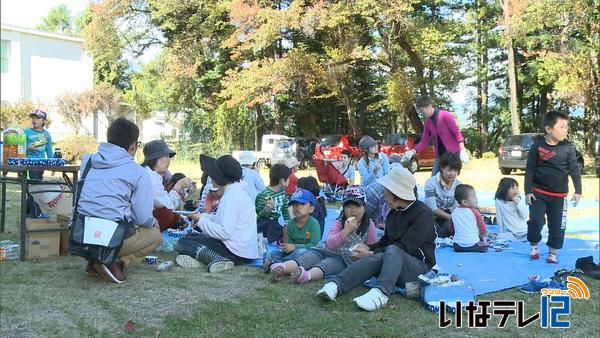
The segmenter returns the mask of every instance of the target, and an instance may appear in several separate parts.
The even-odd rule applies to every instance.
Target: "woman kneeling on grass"
[[[212,185],[218,189],[222,187],[223,191],[216,214],[204,213],[195,213],[188,216],[202,232],[189,234],[179,240],[175,250],[182,254],[175,259],[181,267],[199,267],[197,260],[206,264],[209,272],[218,272],[230,269],[235,265],[247,264],[251,260],[257,258],[258,254],[257,238],[256,215],[252,201],[239,181],[242,177],[242,170],[239,162],[229,155],[222,156],[216,159],[201,155],[200,160],[202,166],[212,180]]]
[[[340,218],[334,221],[328,237],[326,243],[321,242],[318,246],[309,250],[297,258],[281,263],[276,263],[271,266],[270,275],[272,281],[277,281],[287,274],[291,274],[293,283],[297,284],[312,281],[321,280],[324,276],[337,274],[353,263],[352,252],[352,247],[361,244],[372,244],[376,242],[376,231],[375,226],[366,213],[366,204],[364,191],[358,185],[345,189],[343,203],[343,213]]]
[[[337,296],[348,292],[373,276],[377,276],[377,285],[365,294],[354,299],[357,305],[364,310],[373,311],[387,304],[389,296],[395,291],[396,286],[403,286],[407,282],[416,281],[419,275],[428,272],[435,263],[435,242],[434,219],[432,211],[422,202],[415,199],[414,188],[416,184],[415,178],[407,171],[399,168],[393,168],[387,175],[378,180],[385,188],[385,198],[391,210],[386,220],[385,232],[383,236],[377,243],[370,245],[360,244],[353,248],[353,257],[359,260],[344,270],[327,283],[318,291],[317,295],[325,300],[334,301]]]

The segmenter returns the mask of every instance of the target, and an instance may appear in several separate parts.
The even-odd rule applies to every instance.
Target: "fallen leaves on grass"
[[[134,323],[133,324],[132,320],[129,320],[125,325],[125,332],[129,334],[135,332],[136,330]]]

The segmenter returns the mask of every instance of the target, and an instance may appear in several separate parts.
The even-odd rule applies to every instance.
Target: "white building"
[[[140,140],[144,143],[151,142],[149,141],[160,139],[171,141],[178,141],[182,135],[180,134],[183,126],[183,121],[182,114],[172,114],[170,115],[164,112],[153,112],[151,117],[142,121]]]
[[[49,128],[54,140],[59,140],[74,133],[71,128],[64,124],[62,117],[55,111],[54,103],[57,96],[67,91],[78,92],[93,88],[93,58],[87,54],[83,47],[84,40],[71,36],[2,24],[0,37],[1,43],[0,68],[0,99],[4,102],[9,102],[13,103],[22,99],[29,100],[36,104],[42,104],[47,107],[47,112],[52,122]],[[93,120],[90,116],[84,122],[83,132],[93,135]],[[101,116],[99,123],[99,139],[105,138],[105,120]]]
[[[63,122],[63,117],[56,112],[55,101],[57,96],[66,92],[80,92],[93,88],[94,77],[92,57],[83,48],[84,40],[76,37],[1,24],[0,87],[1,101],[13,103],[23,99],[42,105],[46,108],[51,123],[48,129],[54,141],[58,141],[76,132]],[[138,124],[141,130],[140,140],[145,143],[157,139],[178,140],[183,122],[180,116],[169,116],[162,112],[154,112],[151,117]],[[97,141],[106,141],[106,131],[109,123],[103,113],[97,118]],[[94,117],[90,113],[84,120],[80,133],[94,136]],[[133,113],[128,118],[133,119]]]

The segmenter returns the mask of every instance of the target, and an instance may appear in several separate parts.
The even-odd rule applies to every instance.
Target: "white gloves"
[[[468,163],[470,159],[466,149],[464,149],[460,151],[460,158],[464,164]]]
[[[409,149],[411,150],[407,150],[404,154],[404,157],[408,160],[410,160],[416,153],[417,152],[413,149]]]

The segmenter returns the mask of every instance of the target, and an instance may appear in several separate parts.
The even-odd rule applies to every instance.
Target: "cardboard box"
[[[26,227],[28,231],[32,230],[55,229],[61,227],[55,219],[39,218],[26,218]]]
[[[40,231],[38,232],[32,232],[27,234],[27,244],[26,242],[27,259],[36,258],[42,258],[54,256],[59,256],[60,239],[61,231]],[[50,229],[56,229],[60,228],[60,224],[52,220],[52,219],[28,218],[26,220],[26,225],[27,231]]]
[[[27,236],[27,259],[36,258],[42,258],[54,256],[58,256],[59,254],[60,232],[56,231],[50,231],[46,232],[39,232],[29,233]]]

